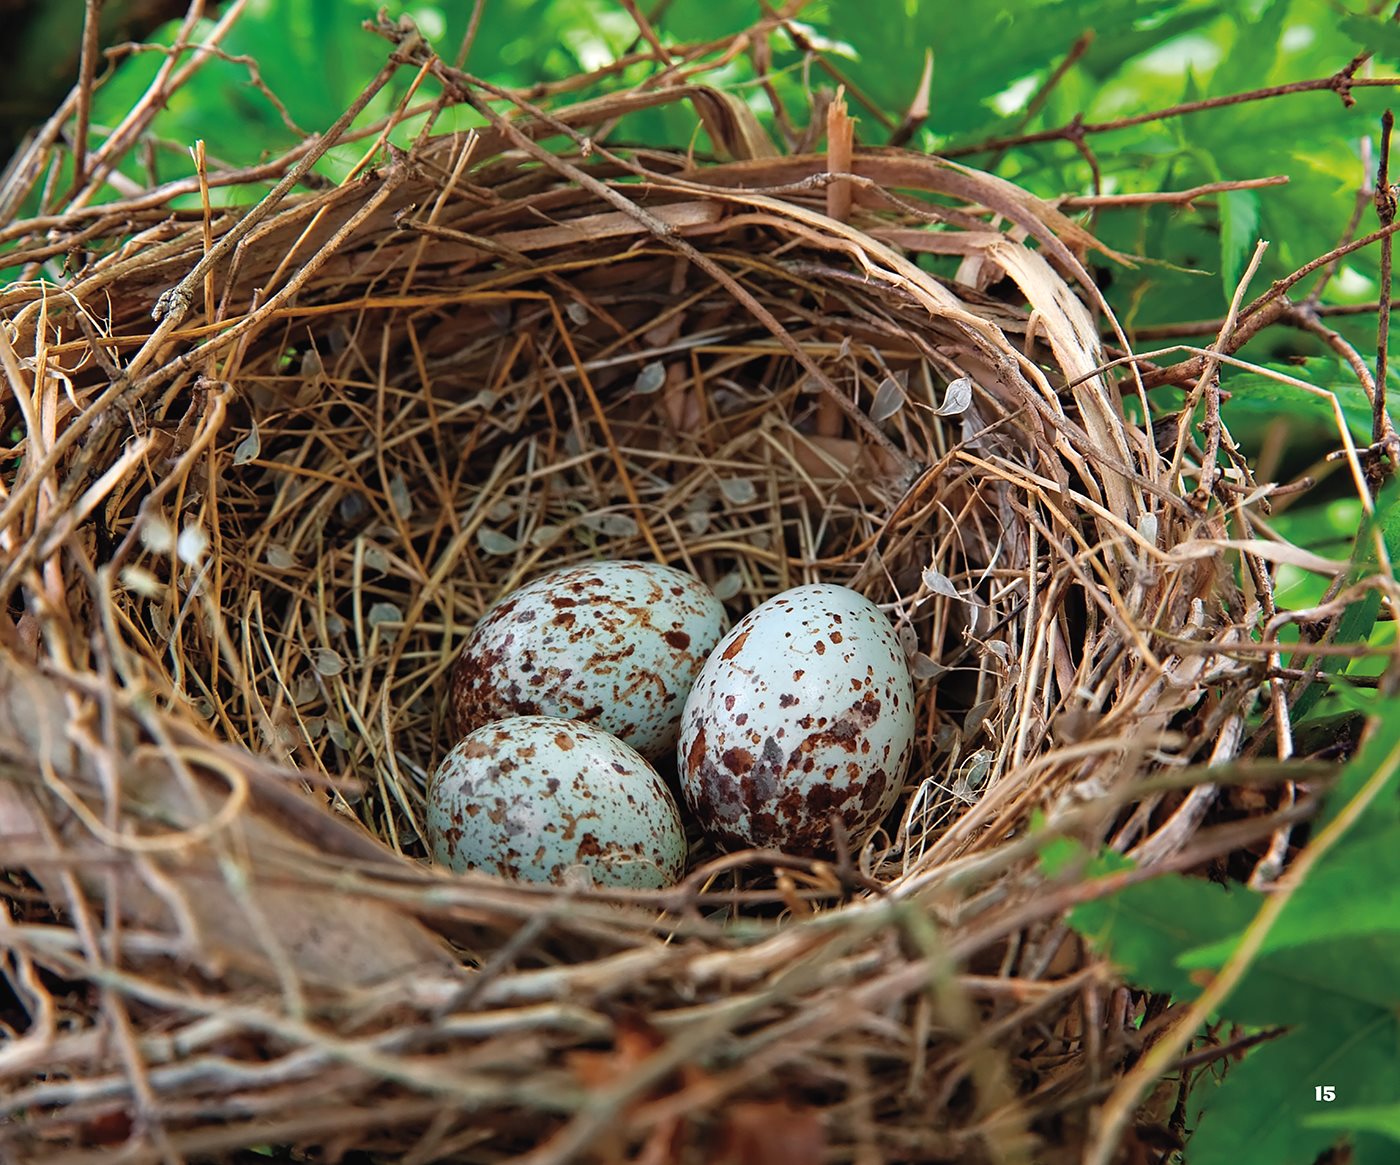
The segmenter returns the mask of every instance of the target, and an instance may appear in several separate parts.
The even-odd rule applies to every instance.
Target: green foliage
[[[1350,558],[1349,584],[1354,584],[1376,576],[1381,570],[1381,548],[1390,564],[1400,561],[1400,481],[1392,481],[1378,496],[1375,515],[1360,524]],[[1380,610],[1380,591],[1369,589],[1347,607],[1339,621],[1334,641],[1338,645],[1362,644],[1372,640]],[[1324,697],[1323,684],[1313,684],[1304,690],[1294,703],[1291,713],[1296,722],[1305,719]],[[1365,674],[1364,661],[1354,661],[1340,655],[1328,655],[1321,660],[1321,672],[1332,677],[1352,670],[1354,674]]]
[[[1396,1114],[1395,1067],[1400,1049],[1400,728],[1400,702],[1388,702],[1379,710],[1364,748],[1344,770],[1314,828],[1321,832],[1354,807],[1361,810],[1343,840],[1323,853],[1266,934],[1237,988],[1220,1003],[1220,1018],[1248,1029],[1288,1028],[1285,1033],[1250,1050],[1217,1084],[1192,1091],[1197,1130],[1190,1143],[1190,1165],[1235,1165],[1242,1161],[1267,1161],[1274,1165],[1308,1165],[1347,1130],[1356,1165],[1381,1165],[1395,1160]],[[1119,968],[1130,982],[1191,1001],[1235,952],[1244,934],[1254,925],[1264,898],[1252,892],[1173,875],[1128,886],[1071,911],[1068,921]],[[1085,860],[1063,841],[1045,849],[1042,865],[1053,875],[1080,866],[1087,876],[1113,878],[1132,865],[1115,854]],[[1341,1111],[1322,1111],[1317,1088],[1330,1088]]]
[[[1345,1108],[1339,1111],[1316,1114],[1309,1117],[1305,1123],[1310,1127],[1343,1130],[1354,1129],[1383,1134],[1400,1142],[1400,1103],[1370,1107]]]
[[[1262,438],[1265,427],[1280,418],[1326,433],[1329,446],[1340,448],[1343,441],[1329,394],[1334,395],[1352,439],[1361,444],[1369,444],[1372,418],[1370,402],[1349,368],[1338,358],[1329,354],[1301,359],[1288,363],[1265,361],[1259,366],[1312,386],[1314,392],[1258,372],[1229,369],[1222,375],[1222,388],[1231,394],[1221,411],[1236,438],[1251,448],[1258,443],[1252,438]]]
[[[1223,193],[1219,196],[1219,210],[1221,226],[1221,267],[1224,292],[1227,298],[1232,297],[1236,287],[1256,246],[1260,207],[1258,194],[1252,190],[1237,190]]]

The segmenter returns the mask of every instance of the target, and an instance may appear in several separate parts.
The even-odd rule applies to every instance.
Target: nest
[[[19,435],[0,471],[0,758],[11,1038],[0,1062],[10,1159],[68,1164],[222,1157],[253,1146],[286,1146],[296,1160],[615,1161],[1077,1160],[1094,1102],[1158,1027],[1160,1003],[1120,988],[1059,921],[1077,888],[1037,873],[1036,846],[1052,830],[1128,852],[1149,867],[1190,869],[1274,828],[1201,833],[1212,799],[1177,771],[1240,755],[1263,657],[1241,649],[1243,602],[1192,434],[1128,421],[1123,395],[1146,402],[1138,368],[1085,264],[1119,262],[1064,212],[991,175],[909,151],[842,151],[838,108],[830,153],[699,163],[683,153],[609,150],[587,135],[651,104],[692,100],[718,141],[735,140],[733,102],[693,84],[506,116],[411,40],[398,49],[488,116],[483,132],[427,138],[334,190],[293,195],[310,153],[284,163],[282,184],[250,208],[170,207],[171,192],[15,228],[18,264],[71,255],[69,279],[12,284],[3,294],[4,428]],[[919,704],[917,753],[898,807],[875,837],[820,861],[765,851],[722,854],[695,835],[687,879],[658,893],[524,885],[430,869],[421,840],[425,779],[446,748],[443,695],[455,648],[496,596],[550,567],[607,557],[678,564],[711,584],[736,616],[786,587],[819,580],[854,586],[886,610],[909,653]]]

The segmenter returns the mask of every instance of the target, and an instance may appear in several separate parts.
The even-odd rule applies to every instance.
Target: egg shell
[[[461,649],[450,681],[449,728],[457,738],[493,721],[516,715],[544,715],[586,721],[612,734],[652,759],[675,747],[682,707],[701,665],[728,625],[722,604],[702,582],[683,571],[653,563],[625,560],[599,562],[557,569],[508,594],[488,610]]]
[[[684,708],[677,756],[684,800],[709,835],[724,848],[773,847],[800,854],[831,853],[830,813],[838,814],[854,844],[862,841],[892,807],[911,755],[914,729],[913,688],[904,654],[887,619],[873,603],[847,587],[817,583],[785,591],[751,611],[722,639],[702,669]]]
[[[478,870],[516,880],[562,883],[571,867],[583,866],[598,886],[648,889],[672,885],[683,873],[687,849],[678,806],[664,782],[638,753],[610,735],[587,724],[550,717],[517,717],[482,727],[464,738],[446,755],[429,783],[425,824],[428,844],[434,861],[459,872]]]

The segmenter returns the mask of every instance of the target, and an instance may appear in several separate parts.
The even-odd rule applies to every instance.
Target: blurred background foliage
[[[1368,184],[1375,176],[1381,116],[1394,91],[1387,86],[1354,89],[1350,107],[1332,91],[1305,92],[1086,134],[1080,145],[1065,139],[989,148],[983,143],[1073,124],[1111,122],[1182,103],[1334,76],[1364,52],[1357,78],[1393,77],[1400,65],[1400,29],[1381,5],[1360,0],[1068,0],[810,0],[773,44],[765,88],[752,53],[739,53],[704,79],[745,99],[782,148],[793,148],[813,118],[814,95],[846,85],[861,145],[886,145],[919,99],[922,75],[931,62],[927,109],[906,144],[994,171],[1044,196],[1179,190],[1217,181],[1286,175],[1288,184],[1204,197],[1187,206],[1165,204],[1091,211],[1087,223],[1109,246],[1147,259],[1132,267],[1104,263],[1095,270],[1138,351],[1212,339],[1213,329],[1162,335],[1162,326],[1220,319],[1259,237],[1270,243],[1245,300],[1355,233],[1376,229]],[[482,0],[471,39],[474,4],[359,0],[249,0],[222,43],[224,58],[209,60],[161,114],[132,183],[145,187],[192,173],[191,144],[204,140],[211,168],[242,166],[283,153],[333,122],[384,64],[388,45],[362,27],[379,9],[412,19],[445,60],[496,84],[574,100],[648,79],[659,69],[620,0]],[[1341,443],[1328,402],[1244,370],[1227,368],[1225,419],[1266,480],[1312,474],[1324,484],[1277,514],[1280,531],[1323,554],[1346,557],[1361,509],[1338,464],[1321,460]],[[61,100],[76,70],[83,0],[0,0],[7,31],[0,109],[12,142]],[[1238,354],[1337,393],[1355,440],[1370,441],[1370,409],[1350,368],[1312,334],[1270,327]],[[775,8],[758,0],[640,0],[659,38],[670,46],[719,45]],[[99,138],[135,105],[164,59],[158,52],[117,52],[94,102],[94,132]],[[610,132],[612,144],[713,150],[691,107],[673,104],[631,116]],[[185,6],[167,0],[106,0],[104,42],[130,37],[171,44]],[[1317,301],[1329,311],[1377,301],[1379,253],[1371,246],[1337,263]],[[1364,310],[1326,320],[1373,361],[1377,315]],[[364,163],[373,138],[334,149],[318,167],[323,178],[339,183]],[[1304,605],[1320,596],[1327,580],[1283,568],[1279,601]],[[403,69],[360,116],[368,126],[406,100],[414,77]],[[438,114],[433,131],[462,130],[478,118],[460,105]],[[230,187],[215,192],[222,201],[252,202],[261,189]],[[399,125],[393,140],[406,146],[425,124],[421,116]],[[1153,410],[1179,408],[1179,389],[1154,392]],[[581,75],[620,62],[602,81],[571,85]],[[411,99],[420,104],[438,95],[430,80]],[[217,21],[233,6],[210,4],[206,20]],[[1390,623],[1380,624],[1376,641],[1389,642]]]
[[[1084,121],[1105,122],[1188,101],[1330,76],[1363,51],[1375,54],[1357,75],[1390,75],[1400,63],[1400,30],[1359,0],[1094,0],[1010,0],[976,6],[952,0],[814,0],[800,9],[794,32],[824,53],[820,63],[789,37],[776,38],[773,89],[796,128],[805,128],[812,90],[847,84],[863,145],[884,145],[916,97],[927,54],[933,56],[929,114],[908,144],[963,157],[1046,196],[1093,192],[1092,169],[1076,146],[1065,141],[963,153],[989,139]],[[1129,328],[1219,316],[1258,236],[1271,241],[1254,290],[1336,245],[1374,163],[1374,144],[1389,88],[1359,88],[1352,109],[1328,91],[1239,105],[1087,136],[1106,194],[1183,188],[1228,179],[1287,174],[1289,185],[1204,199],[1192,209],[1161,205],[1140,213],[1100,213],[1093,227],[1112,247],[1165,262],[1106,273],[1113,302]],[[209,61],[160,116],[143,173],[127,175],[142,184],[189,174],[189,145],[203,138],[213,164],[245,165],[292,148],[305,135],[326,129],[384,63],[387,45],[361,27],[379,8],[412,18],[447,61],[457,60],[473,9],[471,2],[378,4],[372,0],[251,0],[222,43],[229,59]],[[499,85],[521,88],[573,79],[645,47],[619,0],[484,0],[465,69]],[[652,0],[653,25],[671,46],[720,41],[763,16],[761,0]],[[710,151],[709,143],[687,106],[669,106],[629,117],[612,140]],[[158,53],[127,54],[99,91],[93,118],[99,134],[130,110],[162,62]],[[47,69],[56,77],[75,64],[81,0],[35,4],[45,42],[68,50]],[[775,135],[771,96],[756,84],[752,57],[740,55],[708,80],[745,97]],[[1330,302],[1364,302],[1377,296],[1374,253],[1344,261],[1327,290]],[[364,124],[384,116],[402,99],[413,78],[406,69],[362,114]],[[339,182],[363,155],[347,145],[322,164],[324,176]],[[610,85],[639,83],[658,68],[648,59],[623,69]],[[438,117],[437,130],[460,129],[476,119],[459,106]],[[250,60],[286,108],[286,117],[250,80]],[[1046,93],[1044,84],[1080,39],[1088,43]],[[168,44],[179,23],[170,20],[149,37]],[[395,140],[406,145],[423,122],[400,126]],[[105,9],[122,34],[131,30],[114,16],[124,6],[111,0]],[[66,8],[68,37],[52,35]],[[145,0],[148,15],[170,8]],[[1354,335],[1366,343],[1370,323]]]

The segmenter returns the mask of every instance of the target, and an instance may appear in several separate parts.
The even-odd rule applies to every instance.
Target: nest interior
[[[1127,347],[1085,268],[1095,240],[1056,208],[993,176],[915,153],[884,150],[699,164],[678,153],[609,151],[582,133],[641,104],[697,96],[682,88],[505,121],[476,134],[433,138],[337,189],[223,211],[125,207],[77,220],[89,254],[62,288],[37,278],[4,291],[5,428],[22,434],[3,470],[0,717],[13,1041],[2,1062],[11,1147],[27,1161],[165,1160],[277,1143],[326,1160],[351,1149],[416,1161],[558,1161],[652,1151],[655,1160],[1014,1160],[1075,1160],[1097,1084],[1134,1056],[1159,1017],[1153,1001],[1118,988],[1057,921],[1065,900],[1036,876],[1030,812],[1150,863],[1184,862],[1203,812],[1189,793],[1136,789],[1152,772],[1239,754],[1259,669],[1231,652],[1243,601],[1216,549],[1225,521],[1191,493],[1191,439],[1164,454],[1122,406],[1142,385],[1105,347]],[[679,564],[712,585],[735,617],[778,591],[810,580],[852,585],[886,610],[911,659],[919,708],[917,752],[897,808],[872,840],[829,861],[717,852],[696,835],[687,880],[657,894],[521,885],[430,870],[420,838],[425,780],[446,748],[442,698],[453,651],[494,598],[551,566],[608,557]]]

